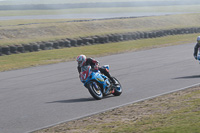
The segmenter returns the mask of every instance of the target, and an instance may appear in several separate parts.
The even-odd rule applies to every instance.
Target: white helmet
[[[86,56],[84,55],[79,55],[77,58],[78,66],[80,67],[84,66],[83,65],[86,61]]]
[[[197,37],[197,42],[200,43],[200,36]]]

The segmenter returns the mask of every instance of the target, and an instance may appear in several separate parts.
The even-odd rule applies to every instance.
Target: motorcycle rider
[[[193,54],[195,59],[198,60],[196,59],[200,59],[200,36],[198,36],[197,39],[197,43],[194,48],[194,54]],[[199,50],[199,55],[198,53]]]
[[[82,67],[90,65],[92,68],[93,69],[98,70],[103,74],[109,78],[112,82],[114,84],[116,84],[115,81],[111,76],[106,68],[99,67],[99,62],[97,60],[90,58],[86,58],[86,56],[84,55],[79,55],[77,58],[78,66],[77,68],[80,75],[81,69]]]

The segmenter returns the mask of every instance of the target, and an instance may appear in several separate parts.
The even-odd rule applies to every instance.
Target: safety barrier
[[[47,50],[58,49],[66,47],[77,47],[81,46],[86,45],[103,44],[113,42],[117,42],[124,41],[141,39],[154,38],[166,36],[170,35],[189,34],[200,33],[200,27],[196,27],[191,28],[180,28],[168,30],[160,30],[141,32],[131,32],[119,34],[120,33],[105,35],[98,36],[94,36],[75,38],[70,38],[62,39],[54,41],[50,41],[44,42],[45,41],[32,43],[27,44],[15,45],[4,46],[0,46],[0,56],[5,55],[15,54],[20,53],[30,52],[34,52],[42,50]]]

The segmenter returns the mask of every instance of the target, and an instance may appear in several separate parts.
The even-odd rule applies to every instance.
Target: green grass
[[[167,111],[167,113],[156,113],[149,115],[144,116],[142,119],[136,122],[129,121],[127,122],[115,121],[108,123],[100,124],[97,126],[97,130],[106,133],[111,133],[109,132],[116,133],[128,133],[132,132],[141,133],[189,133],[199,133],[200,131],[200,127],[199,129],[200,123],[200,111],[199,107],[200,103],[200,99],[198,98],[200,93],[200,90],[195,91],[183,96],[179,95],[177,101],[178,102],[172,101],[169,103],[164,104],[165,108],[175,108],[171,111]],[[86,128],[88,129],[94,129],[94,125],[92,123],[91,125]],[[112,129],[113,124],[116,128]]]
[[[123,123],[119,121],[108,123],[98,126],[101,129],[97,129],[105,133],[110,133],[112,130],[112,133],[131,133],[129,132],[146,133],[196,133],[200,132],[199,125],[200,127],[200,120],[199,122],[200,116],[200,111],[188,111],[188,108],[184,108],[184,107],[179,110],[175,111],[174,111],[169,114],[163,114],[165,115],[159,114],[151,116],[148,116],[142,120],[136,123],[132,122],[127,123]],[[191,110],[198,108],[198,104],[200,104],[200,100],[198,99],[197,99],[193,102],[198,102],[195,104],[191,104],[189,108]],[[110,128],[113,124],[114,125],[118,127],[114,129]],[[91,128],[95,128],[92,126],[88,127],[88,129]]]
[[[139,133],[147,132],[148,133],[196,133],[200,132],[200,127],[199,129],[200,123],[200,112],[199,107],[200,103],[200,99],[197,98],[193,100],[191,99],[187,101],[181,102],[173,106],[183,106],[178,109],[169,113],[165,114],[160,114],[160,113],[145,117],[140,121],[136,123],[131,122],[127,124],[128,123],[125,124],[117,122],[110,123],[107,125],[114,125],[116,124],[120,125],[114,132],[128,133],[133,131]],[[109,129],[104,128],[104,132],[106,133],[110,132]],[[197,92],[191,96],[199,95],[200,91],[196,91]],[[180,104],[185,104],[185,107],[184,105]]]
[[[130,41],[114,43],[103,44],[87,46],[79,47],[74,47],[55,50],[44,51],[29,53],[19,54],[15,54],[7,56],[1,56],[0,59],[0,71],[4,71],[9,70],[24,68],[34,66],[42,65],[61,62],[72,60],[75,60],[76,56],[80,54],[84,54],[88,56],[96,57],[97,56],[101,56],[119,53],[123,52],[139,50],[149,48],[158,47],[168,45],[174,45],[187,43],[195,41],[198,34],[191,34],[189,35],[184,35],[170,36],[159,38],[149,39]]]

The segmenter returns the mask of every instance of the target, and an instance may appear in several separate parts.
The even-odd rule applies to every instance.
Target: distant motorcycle
[[[94,70],[90,67],[92,66],[84,66],[80,74],[80,79],[81,81],[88,90],[93,97],[94,98],[97,100],[100,100],[105,96],[112,94],[115,96],[117,96],[121,95],[122,91],[122,87],[119,81],[114,77],[112,78],[116,81],[115,86],[108,77],[104,75],[98,70]],[[104,65],[106,66],[101,66],[109,71],[109,65]]]

